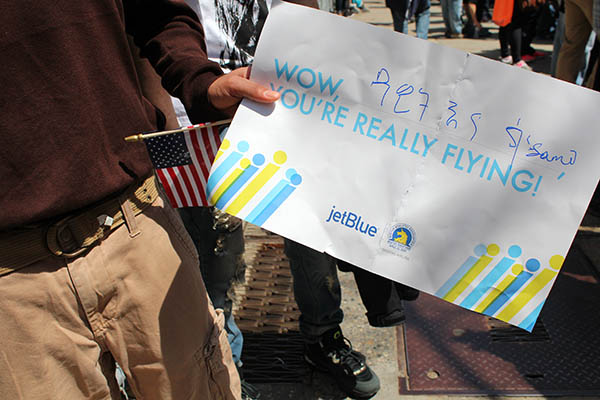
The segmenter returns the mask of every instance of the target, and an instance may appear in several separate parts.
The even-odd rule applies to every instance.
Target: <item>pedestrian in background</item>
[[[394,29],[397,32],[408,34],[408,24],[412,17],[414,16],[416,23],[416,37],[427,40],[430,21],[430,0],[386,0],[386,5],[390,10],[392,16]]]
[[[513,65],[531,71],[531,67],[521,58],[522,50],[522,23],[523,21],[520,2],[522,0],[496,0],[492,19],[499,27],[500,57],[500,61],[504,63]]]
[[[462,15],[462,0],[441,0],[441,5],[443,20],[445,27],[445,32],[444,34],[446,38],[457,38],[461,37],[463,27],[461,15]]]
[[[487,38],[491,36],[489,30],[481,25],[480,16],[481,6],[480,4],[481,0],[464,0],[464,5],[466,12],[467,18],[467,22],[465,26],[463,31],[464,37],[469,38],[477,39],[482,38]]]
[[[565,21],[563,42],[561,46],[557,62],[556,73],[556,78],[571,82],[575,82],[578,74],[583,65],[585,49],[591,33],[593,23],[592,8],[593,4],[592,0],[565,0]],[[593,86],[593,80],[594,74],[591,74],[592,78],[585,86]]]

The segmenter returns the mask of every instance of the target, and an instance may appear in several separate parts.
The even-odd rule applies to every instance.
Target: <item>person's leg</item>
[[[352,348],[344,337],[339,325],[343,319],[343,313],[340,307],[341,301],[341,291],[337,273],[336,260],[332,257],[285,238],[285,252],[289,259],[292,272],[295,298],[301,313],[299,324],[301,332],[305,340],[305,361],[314,368],[329,373],[344,392],[354,398],[370,398],[379,390],[380,386],[378,378],[366,363],[366,357]]]
[[[508,26],[508,31],[507,35],[510,48],[512,63],[516,66],[528,70],[533,70],[522,57],[522,38],[523,40],[522,27],[526,20],[527,16],[523,14],[521,8],[515,0],[511,22]]]
[[[486,2],[486,0],[477,0],[476,7],[476,19],[481,22],[483,21],[484,13],[487,7]]]
[[[513,26],[509,34],[509,41],[511,49],[511,54],[513,61],[515,64],[521,61],[521,56],[522,52],[521,50],[522,30],[519,26]]]
[[[464,28],[465,37],[473,38],[477,27],[476,22],[477,22],[476,17],[476,5],[475,0],[466,0],[464,3],[465,11],[467,18],[467,22]]]
[[[232,283],[243,281],[246,265],[243,258],[244,244],[242,221],[235,217],[220,211],[212,207],[179,208],[178,210],[183,222],[194,243],[199,254],[200,268],[209,296],[215,308],[224,310],[225,326],[234,362],[243,378],[243,362],[241,358],[243,349],[243,334],[237,326],[232,311]],[[247,382],[242,382],[242,395],[245,400],[259,398],[259,391]]]
[[[394,8],[390,9],[393,21],[394,31],[407,34],[408,32],[408,22],[406,18],[406,12],[407,12],[406,8]]]
[[[106,234],[105,238],[84,256],[72,259],[50,258],[35,263],[21,270],[0,278],[0,362],[3,372],[0,376],[0,391],[4,397],[34,399],[119,398],[115,376],[115,360],[120,364],[137,396],[146,399],[205,399],[217,396],[236,400],[240,395],[240,384],[223,327],[224,321],[212,308],[201,278],[196,251],[177,214],[160,197],[141,214]],[[130,234],[127,227],[136,226],[141,234]]]
[[[443,20],[445,25],[445,34],[446,38],[457,37],[462,33],[462,22],[461,18],[462,8],[462,0],[441,0],[441,4],[443,16]]]
[[[585,46],[589,38],[591,30],[591,24],[586,15],[587,12],[591,15],[592,2],[589,0],[576,1],[578,0],[565,0],[565,32],[557,63],[556,78],[571,82],[575,82],[578,73],[583,66],[583,57]]]
[[[595,57],[596,56],[592,57],[594,47],[596,44],[596,33],[592,30],[588,41],[585,47],[583,57],[583,67],[579,72],[576,78],[575,83],[579,85],[583,85],[587,87],[593,87],[593,82],[594,78],[592,77],[593,69],[595,65]]]
[[[463,29],[462,16],[461,18],[462,12],[462,6],[463,8],[462,0],[450,0],[450,17],[451,29],[453,33],[461,34]]]
[[[597,187],[591,202],[592,204],[591,206],[594,211],[596,215],[600,215],[600,183]],[[596,91],[600,91],[600,58],[596,60],[594,76],[592,89]],[[600,38],[597,38],[597,45],[600,45]]]
[[[522,20],[521,24],[522,34],[522,47],[521,56],[525,55],[537,57],[542,52],[538,52],[532,47],[532,43],[535,38],[539,16],[540,13],[539,8],[533,7],[529,7],[522,11]]]
[[[223,309],[226,322],[226,328],[230,338],[236,341],[236,347],[231,342],[234,361],[239,364],[241,356],[242,347],[238,345],[242,341],[240,332],[231,316],[232,304],[230,293],[233,281],[242,281],[246,266],[243,259],[244,245],[242,222],[237,218],[221,212],[211,207],[178,208],[179,213],[186,228],[194,243],[199,255],[201,273],[209,296],[215,308]]]
[[[510,55],[509,46],[509,35],[511,31],[510,24],[506,26],[500,27],[499,28],[498,34],[500,46],[500,56],[502,60],[506,59]],[[512,59],[511,62],[512,64]]]
[[[430,21],[430,0],[421,0],[420,6],[417,10],[416,19],[416,29],[417,37],[422,39],[427,40],[428,36]]]
[[[243,345],[244,341],[242,332],[241,331],[235,322],[233,314],[230,314],[225,323],[225,328],[227,332],[228,337],[228,341],[230,345],[234,362],[240,368],[242,364],[241,357],[243,349]]]
[[[468,19],[467,25],[464,32],[466,37],[475,39],[480,38],[490,37],[491,35],[487,28],[483,28],[477,16],[477,0],[468,0],[465,3]]]
[[[562,43],[564,39],[564,19],[565,15],[563,11],[560,11],[559,14],[553,42],[553,49],[552,53],[551,62],[550,72],[552,77],[556,77],[556,70],[558,57]]]
[[[440,0],[440,5],[441,7],[443,20],[445,28],[445,32],[446,36],[447,36],[452,33],[453,33],[451,28],[450,21],[450,0]]]
[[[0,363],[0,392],[5,399],[73,399],[86,398],[107,399],[116,398],[118,391],[115,378],[101,368],[100,360],[106,352],[97,342],[87,322],[86,315],[80,306],[64,260],[50,257],[0,278]]]
[[[491,20],[492,15],[490,11],[490,1],[488,0],[480,0],[479,4],[478,2],[478,7],[479,13],[478,17],[481,22],[486,22]]]
[[[404,309],[402,305],[402,300],[415,300],[419,293],[418,291],[346,262],[338,260],[339,269],[343,271],[352,271],[360,294],[361,300],[367,311],[366,315],[370,325],[374,327],[388,327],[402,324],[405,320]]]
[[[222,312],[213,308],[201,277],[196,248],[176,212],[161,198],[134,220],[142,233],[132,238],[126,229],[118,229],[84,258],[69,263],[69,272],[95,336],[101,347],[110,351],[125,373],[136,396],[145,399],[216,398],[239,399],[241,387],[224,326],[225,322]]]
[[[343,312],[341,308],[341,290],[338,278],[335,259],[327,254],[321,253],[296,242],[285,239],[285,252],[290,262],[290,266],[293,278],[293,286],[295,298],[301,313],[299,324],[300,332],[309,342],[315,342],[324,333],[338,326],[343,320]]]

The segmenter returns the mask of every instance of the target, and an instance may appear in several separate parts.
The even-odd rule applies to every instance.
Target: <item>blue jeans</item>
[[[427,40],[430,22],[430,0],[405,0],[401,0],[398,4],[398,6],[390,9],[392,15],[394,30],[406,34],[408,33],[408,22],[413,14],[416,20],[416,29],[417,37]]]
[[[184,224],[195,245],[199,255],[201,272],[206,289],[214,307],[223,309],[225,317],[225,328],[227,332],[234,362],[238,365],[241,357],[243,342],[242,333],[235,323],[232,313],[232,299],[227,295],[234,281],[242,281],[246,266],[243,260],[244,244],[242,225],[240,220],[232,216],[216,211],[211,207],[178,208],[178,210]]]
[[[462,8],[462,0],[441,0],[441,5],[443,17],[444,25],[445,23],[446,32],[456,34],[460,34],[462,31],[462,22],[461,18]]]
[[[427,40],[428,36],[430,21],[430,5],[427,8],[421,11],[416,14],[416,33],[417,37],[423,39]],[[427,4],[429,4],[429,0],[427,0]]]

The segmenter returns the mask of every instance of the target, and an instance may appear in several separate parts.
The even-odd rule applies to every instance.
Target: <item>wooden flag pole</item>
[[[202,124],[199,124],[188,127],[181,128],[173,130],[164,131],[149,133],[141,133],[129,136],[123,139],[127,142],[136,142],[141,141],[144,139],[175,133],[188,131],[200,128],[216,126],[227,124],[231,122],[231,119],[230,119],[213,122],[210,122]]]

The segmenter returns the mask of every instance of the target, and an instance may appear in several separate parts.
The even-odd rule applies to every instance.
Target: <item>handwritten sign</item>
[[[290,4],[275,1],[260,39],[251,78],[281,93],[281,99],[270,107],[244,101],[234,119],[215,162],[208,183],[209,198],[219,208],[269,230],[389,278],[417,288],[458,305],[531,330],[563,262],[598,181],[600,142],[596,131],[600,123],[600,96],[595,92],[514,67],[345,18]]]

